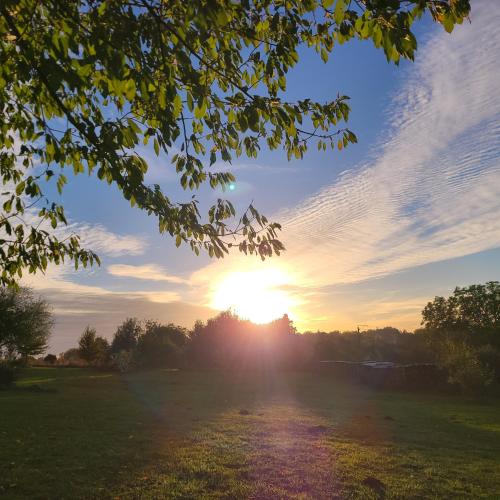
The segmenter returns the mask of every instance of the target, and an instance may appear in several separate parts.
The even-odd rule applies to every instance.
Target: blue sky
[[[241,208],[252,202],[271,219],[283,222],[286,253],[263,264],[257,259],[235,255],[218,262],[195,256],[186,248],[176,249],[171,240],[157,233],[156,221],[128,205],[116,189],[85,176],[71,179],[62,197],[74,230],[82,235],[83,242],[100,253],[102,267],[75,273],[71,268],[50,268],[46,275],[31,277],[26,280],[52,303],[57,320],[51,346],[56,353],[72,346],[87,323],[95,326],[102,335],[111,337],[116,325],[127,316],[177,322],[190,327],[196,318],[205,319],[214,314],[217,307],[232,307],[251,316],[258,309],[277,315],[288,311],[301,330],[353,329],[358,324],[413,329],[419,325],[422,306],[435,295],[447,294],[456,286],[500,279],[500,66],[500,3],[473,2],[472,23],[460,26],[450,35],[425,20],[418,27],[419,48],[415,63],[404,62],[398,67],[387,64],[384,55],[366,43],[351,43],[335,50],[326,66],[313,51],[303,51],[300,63],[290,76],[286,98],[332,99],[339,93],[351,96],[352,115],[348,126],[358,134],[359,143],[340,152],[317,152],[313,147],[302,161],[287,162],[284,152],[263,150],[256,162],[241,158],[233,164],[237,188],[226,196]],[[174,200],[188,199],[192,193],[181,191],[168,158],[156,158],[150,150],[143,151],[151,165],[148,180],[159,183]],[[221,195],[204,189],[199,195],[205,204]]]

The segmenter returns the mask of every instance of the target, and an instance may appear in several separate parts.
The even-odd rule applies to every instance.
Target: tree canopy
[[[0,287],[0,356],[14,359],[20,357],[25,360],[30,356],[41,354],[46,350],[53,323],[52,316],[48,304],[42,299],[36,297],[30,289],[24,287],[17,290]]]
[[[53,182],[60,193],[68,181],[68,171],[76,175],[86,172],[118,187],[131,204],[157,217],[160,232],[173,236],[178,246],[185,242],[197,254],[201,251],[220,258],[232,247],[264,258],[284,250],[277,233],[281,227],[260,214],[252,204],[239,216],[230,202],[221,198],[202,215],[196,196],[177,201],[144,179],[149,166],[141,149],[150,146],[160,158],[169,158],[183,188],[191,192],[207,182],[214,189],[234,182],[234,175],[217,167],[241,155],[256,157],[261,147],[283,148],[289,157],[302,158],[312,140],[319,149],[341,149],[356,141],[356,135],[346,127],[350,109],[347,96],[339,94],[327,102],[315,102],[307,97],[291,102],[283,98],[289,71],[299,63],[302,45],[316,51],[325,62],[336,45],[355,39],[368,40],[385,52],[388,62],[414,58],[417,42],[412,30],[413,23],[427,12],[449,32],[469,14],[469,0],[260,0],[256,1],[204,0],[3,0],[0,9],[0,172],[4,186],[0,224],[0,284],[14,284],[26,267],[32,273],[69,258],[76,267],[100,261],[94,251],[80,247],[78,235],[63,231],[66,220],[63,206],[47,195]]]
[[[92,365],[104,365],[107,360],[109,347],[109,343],[105,338],[98,336],[94,327],[87,326],[80,337],[79,342],[79,356],[88,363]]]
[[[456,287],[452,295],[446,298],[438,296],[431,302],[427,304],[422,312],[422,323],[427,329],[440,330],[447,330],[458,329],[473,332],[489,332],[500,333],[500,282],[492,281],[484,284],[473,285],[466,287]]]

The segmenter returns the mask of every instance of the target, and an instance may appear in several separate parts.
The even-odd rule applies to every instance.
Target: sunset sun
[[[283,290],[283,286],[290,282],[286,274],[278,269],[257,271],[235,272],[225,276],[215,288],[211,305],[216,309],[223,310],[231,309],[242,318],[248,319],[256,323],[266,323],[280,317],[285,313],[289,313],[294,304],[294,300],[287,291]]]

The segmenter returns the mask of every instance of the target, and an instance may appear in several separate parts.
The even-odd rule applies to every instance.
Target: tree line
[[[239,317],[230,311],[223,312],[205,322],[197,321],[191,330],[171,323],[165,324],[152,320],[140,321],[136,318],[129,318],[119,325],[110,342],[89,325],[82,333],[77,346],[58,356],[48,355],[45,359],[47,363],[70,365],[80,364],[125,372],[130,370],[162,368],[209,369],[310,369],[323,360],[358,361],[391,361],[399,364],[434,363],[446,370],[450,382],[463,388],[478,390],[500,380],[500,282],[490,282],[456,289],[450,297],[436,297],[426,305],[422,312],[422,327],[411,333],[390,327],[372,329],[365,331],[297,332],[288,315],[264,325],[258,325]],[[4,288],[0,294],[0,352],[4,359],[26,361],[29,356],[38,355],[45,350],[51,323],[48,305],[28,290],[22,288],[18,293]]]

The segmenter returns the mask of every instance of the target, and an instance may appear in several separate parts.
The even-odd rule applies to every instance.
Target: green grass
[[[479,402],[456,397],[380,392],[339,384],[327,376],[301,373],[283,373],[263,375],[198,372],[160,371],[121,376],[82,369],[27,369],[14,389],[0,392],[0,497],[5,498],[342,498],[379,498],[385,493],[385,498],[500,498],[500,399]]]

